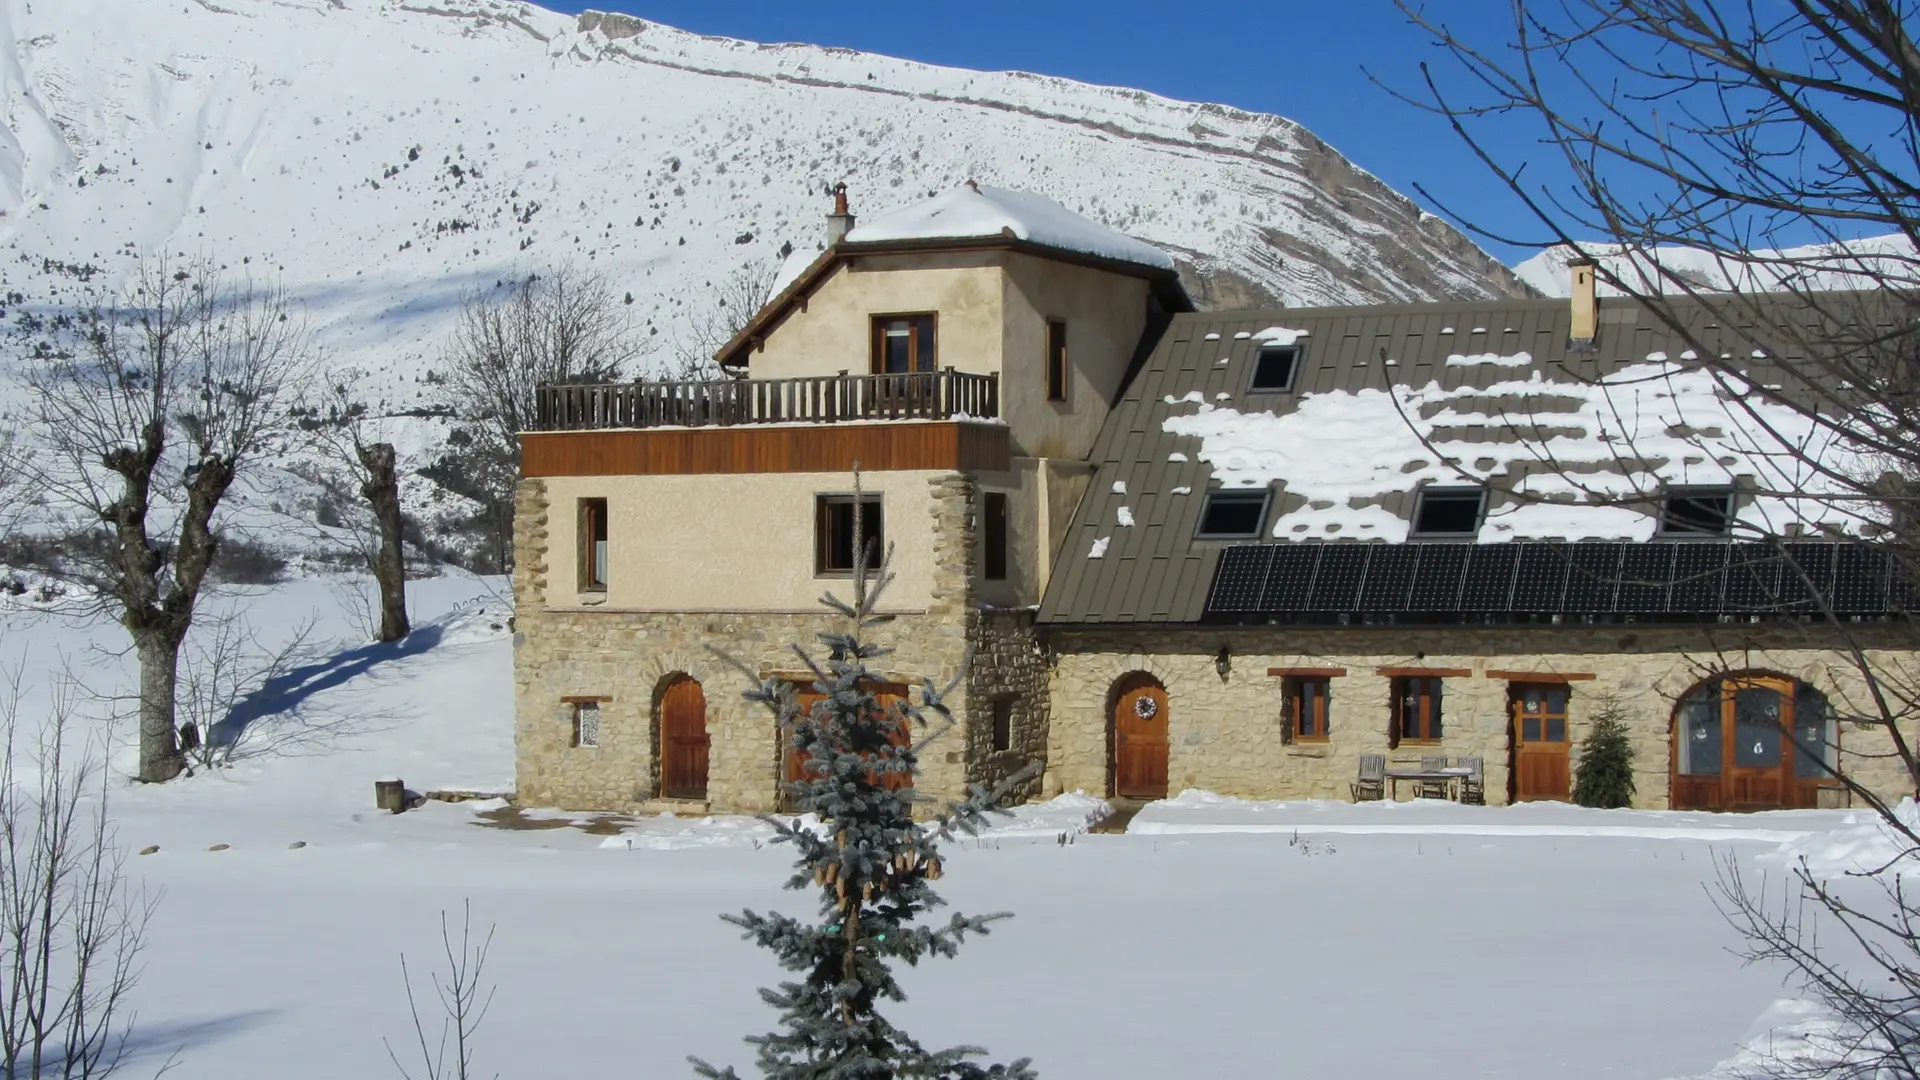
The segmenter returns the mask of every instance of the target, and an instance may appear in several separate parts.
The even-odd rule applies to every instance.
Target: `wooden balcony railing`
[[[628,428],[713,427],[777,423],[828,423],[864,420],[990,418],[998,417],[998,376],[948,370],[905,374],[831,376],[709,382],[645,382],[622,384],[557,384],[538,387],[532,431]]]

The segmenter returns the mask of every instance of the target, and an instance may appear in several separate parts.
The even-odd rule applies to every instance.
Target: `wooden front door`
[[[1569,694],[1567,686],[1547,684],[1516,684],[1511,691],[1514,801],[1569,799],[1571,782],[1567,710]]]
[[[662,694],[659,710],[660,750],[660,794],[666,798],[705,799],[707,794],[710,740],[707,729],[704,693],[699,681],[683,676],[673,681]]]
[[[908,686],[898,683],[881,683],[873,686],[876,707],[897,717],[898,725],[892,737],[895,746],[905,746],[911,742],[910,722],[899,707],[908,700]],[[810,757],[791,745],[791,732],[782,732],[783,751],[781,806],[790,810],[794,808],[794,800],[784,785],[804,784],[818,777],[805,766]],[[808,685],[798,688],[796,698],[803,716],[823,697]],[[892,773],[883,778],[882,786],[891,791],[914,786],[911,773]]]
[[[1115,796],[1125,798],[1160,799],[1168,795],[1168,699],[1164,688],[1149,678],[1140,678],[1123,685],[1117,696],[1111,721],[1114,760],[1113,787]]]
[[[1751,810],[1817,806],[1820,789],[1833,784],[1822,762],[1830,756],[1829,744],[1837,737],[1825,698],[1810,687],[1778,676],[1742,675],[1707,684],[1682,700],[1675,712],[1671,805],[1676,809]]]
[[[1731,809],[1754,809],[1786,806],[1786,732],[1793,724],[1793,686],[1782,680],[1766,678],[1729,679],[1723,699],[1723,730],[1727,732],[1723,763],[1722,804]]]

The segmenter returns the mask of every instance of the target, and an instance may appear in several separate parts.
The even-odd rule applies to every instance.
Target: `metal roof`
[[[1680,354],[1688,346],[1652,313],[1630,299],[1601,299],[1597,340],[1577,346],[1569,341],[1572,308],[1566,299],[1187,313],[1174,315],[1109,416],[1089,458],[1097,470],[1063,540],[1038,618],[1050,624],[1201,623],[1221,552],[1236,542],[1195,539],[1198,518],[1215,470],[1195,457],[1200,440],[1164,431],[1178,400],[1196,393],[1206,402],[1232,400],[1238,409],[1262,409],[1284,416],[1306,395],[1438,383],[1443,388],[1486,387],[1513,377],[1512,371],[1489,365],[1448,365],[1447,356],[1460,352],[1529,353],[1544,382],[1578,386],[1664,351]],[[1677,306],[1696,341],[1745,359],[1769,337],[1788,338],[1759,323],[1793,318],[1783,306],[1768,320],[1769,309],[1745,296],[1737,314],[1690,301]],[[1260,331],[1278,326],[1307,332],[1291,393],[1249,394]],[[1459,432],[1461,443],[1509,441],[1522,436],[1493,423]],[[1416,493],[1411,489],[1382,497],[1377,504],[1402,520],[1411,519]],[[1268,519],[1301,501],[1281,484]],[[1756,367],[1796,360],[1791,354],[1751,360]],[[1122,506],[1129,508],[1134,525],[1117,524]],[[1104,539],[1101,557],[1089,554]]]

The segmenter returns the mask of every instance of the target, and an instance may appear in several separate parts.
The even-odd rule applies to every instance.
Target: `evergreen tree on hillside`
[[[817,816],[817,824],[768,818],[780,842],[791,844],[801,853],[787,888],[819,890],[819,915],[814,921],[748,910],[724,917],[800,977],[760,993],[780,1014],[782,1030],[746,1039],[758,1048],[758,1066],[768,1080],[1033,1080],[1027,1059],[986,1067],[971,1061],[985,1051],[967,1046],[930,1051],[881,1016],[879,1004],[905,1000],[890,968],[895,961],[915,965],[925,956],[953,957],[968,934],[983,934],[1007,913],[979,916],[953,915],[943,926],[914,925],[942,901],[928,884],[943,872],[938,842],[977,831],[1011,786],[1027,778],[1023,772],[991,792],[977,786],[936,821],[915,822],[911,811],[921,799],[903,781],[917,774],[917,753],[955,723],[942,697],[954,688],[924,684],[922,705],[881,703],[872,691],[880,676],[869,665],[891,651],[868,642],[868,633],[889,619],[875,614],[875,604],[890,579],[883,562],[877,574],[868,574],[868,551],[856,557],[850,604],[829,595],[822,601],[845,619],[845,630],[821,635],[824,663],[797,645],[793,649],[812,673],[818,700],[803,709],[791,681],[763,680],[744,696],[770,709],[791,747],[808,758],[808,779],[788,788],[801,811]],[[707,1080],[739,1080],[737,1073],[689,1058]],[[918,742],[900,739],[904,727]]]
[[[1616,702],[1609,700],[1602,705],[1586,738],[1582,741],[1575,778],[1574,799],[1579,805],[1600,808],[1624,808],[1630,806],[1635,788],[1632,769],[1633,753],[1624,719]]]

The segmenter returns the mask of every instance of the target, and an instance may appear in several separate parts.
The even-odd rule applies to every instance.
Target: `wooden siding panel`
[[[522,434],[522,474],[526,477],[640,475],[675,475],[850,471],[856,463],[867,471],[936,470],[1003,471],[1011,467],[1008,429],[1002,425],[954,422],[763,428],[742,427],[662,431],[658,430],[581,431]]]

